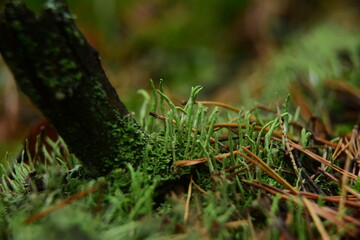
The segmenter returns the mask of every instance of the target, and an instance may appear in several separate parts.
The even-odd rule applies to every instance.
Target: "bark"
[[[73,16],[62,1],[56,0],[50,0],[46,4],[41,14],[37,16],[22,3],[7,3],[0,16],[0,51],[4,59],[13,73],[19,87],[41,111],[65,141],[70,149],[82,162],[85,167],[95,174],[105,174],[115,168],[122,167],[127,162],[134,164],[140,162],[148,138],[130,115],[107,78],[102,68],[97,51],[92,48],[75,25]]]

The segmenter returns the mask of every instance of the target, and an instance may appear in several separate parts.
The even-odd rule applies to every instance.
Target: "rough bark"
[[[62,2],[57,0],[50,0],[45,6],[42,14],[38,17],[23,4],[15,3],[7,3],[0,17],[0,51],[4,59],[13,73],[20,88],[42,112],[66,142],[69,148],[93,174],[105,174],[115,168],[121,167],[127,162],[134,164],[141,160],[147,137],[131,117],[108,80],[103,70],[97,53],[88,43],[82,34],[75,25],[73,16]]]

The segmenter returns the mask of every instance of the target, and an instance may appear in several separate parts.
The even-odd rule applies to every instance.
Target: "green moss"
[[[219,139],[214,129],[205,127],[214,123],[215,119],[231,119],[235,116],[218,116],[218,110],[211,111],[200,105],[195,105],[193,97],[176,117],[171,110],[163,114],[169,119],[165,123],[159,120],[154,123],[153,132],[149,134],[144,133],[130,115],[123,116],[113,111],[115,118],[105,124],[112,134],[110,140],[117,139],[118,141],[114,148],[104,152],[105,146],[100,145],[95,149],[90,149],[96,156],[85,164],[91,164],[99,171],[109,173],[104,177],[91,180],[85,175],[68,177],[66,182],[60,183],[62,179],[54,177],[44,196],[37,198],[49,201],[48,205],[41,206],[37,201],[29,201],[30,196],[26,196],[19,204],[24,211],[15,216],[15,208],[0,212],[7,219],[5,223],[15,227],[20,226],[22,221],[31,214],[30,209],[37,212],[54,204],[48,199],[54,194],[62,198],[96,185],[102,186],[97,192],[82,198],[63,209],[72,213],[63,215],[61,211],[51,213],[42,220],[26,227],[25,232],[36,232],[35,236],[41,236],[49,229],[59,233],[69,231],[76,228],[75,234],[91,236],[94,230],[103,239],[122,236],[128,239],[171,236],[177,232],[177,226],[181,225],[185,231],[184,235],[189,239],[201,236],[201,231],[214,238],[224,239],[235,238],[248,238],[253,234],[249,229],[249,225],[245,224],[235,229],[228,229],[227,224],[233,221],[251,221],[252,227],[257,230],[266,229],[271,236],[279,236],[276,223],[285,221],[281,213],[287,213],[294,217],[289,227],[289,234],[295,236],[302,235],[306,238],[308,232],[296,224],[304,224],[303,209],[299,202],[283,201],[279,198],[259,193],[259,189],[249,187],[245,181],[270,184],[279,188],[284,187],[261,170],[253,171],[247,162],[241,156],[235,155],[222,160],[223,164],[212,161],[213,170],[209,172],[210,162],[190,167],[173,167],[172,162],[178,160],[199,158],[207,155],[210,159],[221,151],[217,144],[209,141],[209,136]],[[249,146],[251,141],[258,145],[251,150],[257,155],[278,168],[277,172],[293,185],[298,181],[297,177],[282,173],[292,171],[284,162],[286,156],[281,142],[264,141],[265,133],[257,133],[250,125],[247,129],[240,129],[238,134],[234,135],[242,139],[231,138],[233,142],[223,142],[230,152],[242,146]],[[203,194],[193,185],[189,211],[190,217],[188,222],[184,222],[184,202],[186,198],[186,188],[189,183],[185,181],[186,176],[191,176],[193,181],[208,193]],[[331,188],[328,193],[334,194],[337,183],[330,184],[325,178],[319,178],[315,181],[323,187]],[[278,130],[277,116],[272,115],[273,119],[263,118],[264,122]],[[231,178],[232,173],[225,170],[236,165],[242,166],[233,171],[243,169]],[[166,194],[171,195],[171,191],[180,191],[178,197],[166,198]],[[57,176],[50,165],[46,171],[53,176]],[[241,123],[249,120],[246,114],[237,121]],[[12,195],[3,203],[6,205],[15,200]],[[172,121],[176,118],[182,127],[180,134],[177,124]],[[100,91],[97,97],[102,102],[104,93]],[[103,165],[97,165],[96,158],[103,160]],[[25,237],[20,234],[13,234],[14,238]],[[60,224],[55,226],[53,222],[59,218]],[[60,186],[60,190],[53,187],[55,182]],[[90,230],[85,222],[92,221]],[[88,215],[96,210],[95,216]],[[60,171],[55,166],[54,171]],[[191,128],[196,128],[195,133]],[[84,150],[90,146],[84,146]],[[297,134],[302,135],[300,130]]]
[[[107,95],[101,84],[96,78],[91,78],[90,76],[89,83],[90,81],[93,85],[93,92],[90,94],[94,94],[93,96],[99,100],[103,101],[106,100]]]
[[[19,32],[21,32],[23,29],[20,21],[16,20],[12,22],[11,25],[13,28],[15,30]]]
[[[60,59],[59,63],[61,67],[61,71],[63,72],[67,72],[71,70],[78,69],[78,65],[73,61],[67,58],[62,58],[64,59]]]
[[[21,32],[18,33],[18,38],[21,42],[21,43],[24,47],[29,53],[29,54],[33,54],[38,46],[36,42],[27,35]]]
[[[65,26],[65,30],[69,36],[71,36],[76,39],[78,40],[78,44],[81,46],[84,46],[86,42],[82,34],[79,30],[75,29],[71,26],[67,26],[66,28]]]
[[[359,194],[360,192],[360,177],[358,177],[355,182],[353,186],[353,189],[357,191]]]
[[[140,150],[145,148],[145,142],[148,138],[137,125],[131,116],[122,116],[119,113],[115,122],[107,123],[110,128],[113,135],[114,135],[114,139],[119,139],[119,143],[121,154],[118,154],[124,159],[138,159],[142,157],[142,153],[137,152],[136,149]],[[133,155],[140,155],[137,157]]]

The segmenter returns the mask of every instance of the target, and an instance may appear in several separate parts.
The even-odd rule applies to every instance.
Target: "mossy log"
[[[0,16],[0,50],[4,59],[13,73],[19,87],[41,111],[65,141],[70,149],[82,162],[85,167],[96,175],[109,173],[114,168],[123,167],[125,163],[137,164],[141,160],[143,151],[147,140],[147,136],[130,115],[107,78],[102,68],[97,51],[92,48],[74,23],[74,18],[62,1],[49,0],[38,17],[23,4],[19,3],[7,3]]]

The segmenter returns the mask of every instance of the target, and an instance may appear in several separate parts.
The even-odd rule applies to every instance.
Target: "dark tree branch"
[[[0,52],[12,71],[20,88],[42,112],[63,138],[70,148],[89,170],[96,174],[105,174],[115,168],[120,167],[126,162],[135,163],[141,160],[147,137],[131,117],[108,80],[102,68],[97,52],[89,44],[74,23],[73,16],[62,2],[58,0],[49,0],[41,15],[36,17],[24,4],[7,3],[0,17]]]

